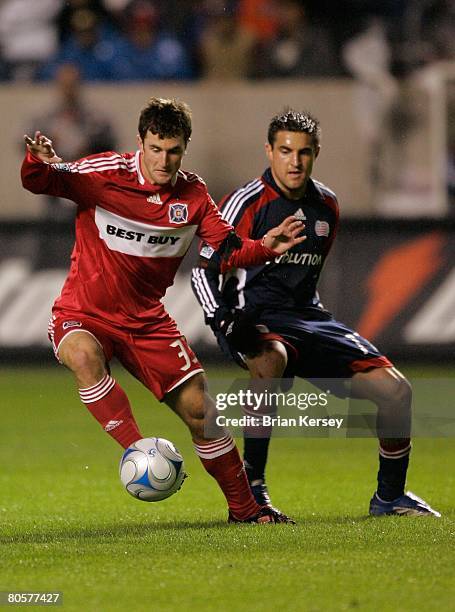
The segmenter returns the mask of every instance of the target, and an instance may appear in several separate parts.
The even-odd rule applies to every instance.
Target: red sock
[[[261,507],[255,501],[250,489],[243,464],[232,436],[228,435],[220,439],[202,444],[194,444],[195,450],[207,472],[216,479],[226,498],[231,512],[238,519],[245,519],[257,513]]]
[[[106,432],[116,440],[122,447],[126,448],[131,444],[143,437],[140,432],[132,413],[128,398],[123,390],[117,382],[107,373],[97,384],[89,388],[79,389],[79,394],[82,401],[95,418],[102,426]]]

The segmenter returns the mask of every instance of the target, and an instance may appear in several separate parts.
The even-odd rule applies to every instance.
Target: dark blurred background
[[[313,175],[337,192],[341,206],[341,229],[321,282],[321,296],[335,315],[360,330],[396,359],[453,361],[455,345],[455,273],[453,268],[455,227],[455,2],[448,0],[338,0],[69,0],[3,0],[0,4],[0,104],[4,153],[0,170],[3,197],[0,212],[0,362],[52,359],[45,333],[50,307],[64,280],[72,244],[74,208],[70,202],[29,195],[20,187],[19,168],[23,153],[22,134],[39,129],[51,137],[59,154],[67,160],[106,150],[134,150],[138,113],[150,95],[182,97],[193,109],[194,133],[184,165],[204,177],[215,200],[263,171],[266,164],[263,146],[270,117],[288,105],[312,111],[322,122],[322,150]],[[196,254],[192,248],[166,300],[169,308],[203,359],[221,359],[189,289],[188,272]]]

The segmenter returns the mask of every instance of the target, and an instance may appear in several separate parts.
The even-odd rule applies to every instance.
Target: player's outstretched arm
[[[24,140],[30,153],[39,158],[41,161],[49,163],[58,163],[63,160],[59,157],[58,157],[53,147],[51,140],[39,131],[35,131],[34,139],[27,135],[24,135]]]
[[[27,154],[22,162],[21,171],[21,178],[23,187],[32,193],[37,194],[43,194],[75,200],[79,195],[77,188],[77,184],[80,180],[78,174],[59,170],[58,165],[62,160],[56,153],[49,138],[37,131],[33,138],[27,135],[23,136],[27,147]]]
[[[306,235],[301,234],[305,227],[303,223],[294,216],[289,216],[278,226],[268,231],[266,235],[263,238],[263,243],[267,248],[271,249],[277,253],[282,254],[294,246],[301,243],[306,239]]]
[[[207,203],[204,216],[201,221],[198,230],[198,236],[219,254],[221,265],[221,274],[231,267],[248,267],[262,265],[304,241],[306,237],[301,235],[305,226],[294,216],[287,217],[280,225],[272,229],[261,240],[254,240],[248,237],[235,234],[233,227],[222,218],[212,199],[207,195]]]

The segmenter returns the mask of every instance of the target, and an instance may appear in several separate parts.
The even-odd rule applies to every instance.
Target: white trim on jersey
[[[122,169],[131,172],[135,172],[135,167],[131,164],[130,160],[126,159],[119,154],[116,153],[108,157],[99,157],[85,160],[78,162],[73,162],[69,164],[71,172],[76,173],[83,174],[95,172],[99,172],[118,169]]]
[[[238,298],[237,296],[238,302],[238,308],[244,309],[246,303],[244,294],[244,290],[246,282],[247,276],[247,272],[245,268],[237,268],[236,275],[238,279],[237,290]]]
[[[334,198],[337,199],[337,197],[335,193],[323,183],[322,182],[317,180],[312,177],[312,180],[314,184],[323,190],[327,191],[329,195],[330,195]]]
[[[206,186],[205,182],[200,176],[193,172],[188,172],[181,169],[180,168],[176,174],[185,180],[190,183],[193,182],[197,181],[201,183],[202,185]]]
[[[248,198],[258,193],[265,188],[261,180],[259,179],[255,179],[245,186],[235,192],[224,206],[221,212],[223,218],[229,223],[233,224],[236,216],[242,206]]]
[[[126,161],[119,153],[114,153],[110,156],[104,156],[87,158],[80,161],[76,163],[80,166],[87,165],[94,165],[107,162],[123,160]]]
[[[134,157],[136,170],[138,177],[139,182],[142,186],[143,185],[145,184],[145,180],[142,174],[140,166],[140,157],[141,153],[140,150],[137,150]]]
[[[135,168],[131,168],[131,167],[123,163],[111,163],[102,166],[96,167],[90,167],[77,170],[78,173],[81,174],[114,170],[120,169],[125,170],[131,173],[135,173]]]
[[[132,163],[128,160],[119,155],[118,155],[113,158],[100,159],[92,160],[85,160],[76,164],[81,168],[85,168],[89,167],[98,168],[107,165],[111,165],[116,163],[118,164],[122,164],[129,167],[134,167],[134,162]]]
[[[193,268],[192,273],[193,285],[199,297],[202,307],[208,318],[213,318],[215,311],[219,306],[211,290],[203,269],[199,268]]]

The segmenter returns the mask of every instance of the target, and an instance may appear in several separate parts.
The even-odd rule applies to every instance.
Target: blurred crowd
[[[370,60],[384,67],[392,77],[404,76],[432,62],[455,59],[455,2],[449,0],[312,0],[3,0],[0,5],[0,81],[46,81],[54,78],[61,66],[70,62],[77,66],[84,81],[145,81],[149,80],[244,79],[357,76]]]

